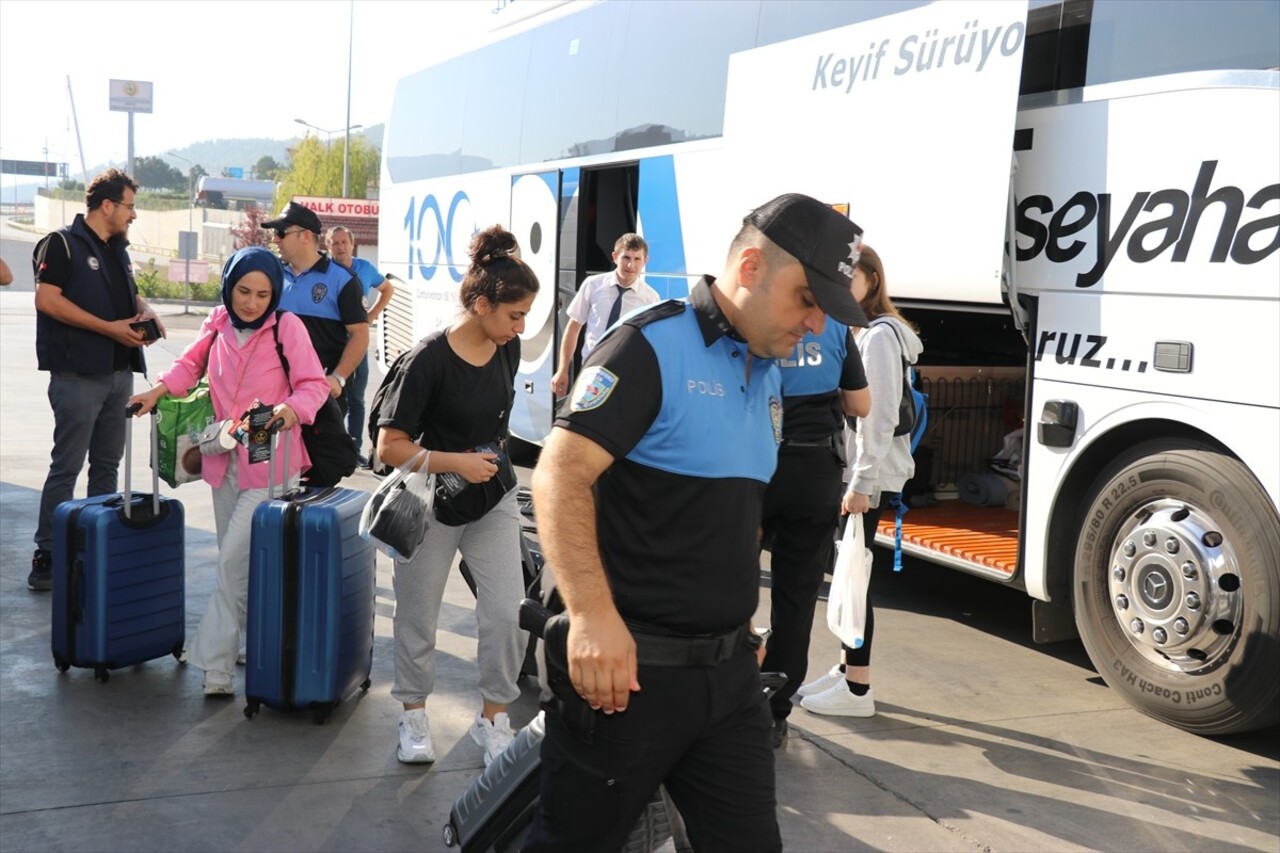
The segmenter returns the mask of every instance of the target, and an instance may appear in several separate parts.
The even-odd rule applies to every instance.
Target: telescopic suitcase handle
[[[126,425],[124,511],[126,519],[132,519],[132,435],[134,415],[141,409],[141,403],[135,403],[125,408]],[[160,514],[158,465],[158,412],[154,407],[150,413],[151,425],[151,465],[153,485],[152,494],[153,516],[158,518]]]
[[[287,482],[289,466],[289,444],[288,440],[289,430],[285,431],[282,439],[279,434],[283,424],[283,420],[273,420],[267,429],[270,435],[268,500],[274,499],[275,477],[275,450],[278,444],[282,442],[284,446],[281,479],[281,494],[282,498],[288,493]]]

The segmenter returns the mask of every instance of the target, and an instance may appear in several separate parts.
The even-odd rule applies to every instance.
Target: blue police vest
[[[634,462],[679,475],[707,478],[746,478],[768,483],[776,466],[782,419],[781,380],[775,360],[752,357],[745,344],[723,335],[707,347],[694,311],[686,305],[681,313],[652,322],[635,323],[651,346],[659,362],[663,393],[661,409],[648,431],[626,457]],[[746,374],[747,359],[751,364],[750,379]]]
[[[848,326],[829,318],[821,335],[807,334],[789,356],[779,359],[782,376],[782,392],[785,397],[807,396],[832,392],[839,388],[844,362],[847,356]]]
[[[324,255],[313,267],[299,275],[295,275],[288,264],[284,264],[284,284],[279,308],[297,314],[342,322],[337,299],[342,288],[352,277],[352,272]]]

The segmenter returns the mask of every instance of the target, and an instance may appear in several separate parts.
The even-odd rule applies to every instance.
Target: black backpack
[[[347,430],[342,408],[335,398],[327,394],[325,402],[317,412],[313,424],[300,424],[300,431],[311,462],[310,467],[303,472],[304,483],[309,487],[322,487],[335,486],[339,481],[353,473],[357,465],[358,457],[355,444]],[[276,310],[276,323],[272,327],[276,350],[292,392],[289,364],[278,335],[278,327],[282,310]]]
[[[417,348],[412,348],[399,354],[391,364],[383,378],[369,406],[368,432],[372,448],[369,454],[369,468],[376,476],[385,476],[393,471],[391,467],[381,464],[377,457],[377,446],[379,429],[380,411],[388,389],[394,378],[399,375],[407,356]]]

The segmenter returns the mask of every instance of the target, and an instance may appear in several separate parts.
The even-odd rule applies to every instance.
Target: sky
[[[109,110],[110,79],[153,82],[153,113],[134,115],[134,156],[152,156],[208,139],[247,137],[290,139],[309,132],[295,118],[340,135],[347,119],[348,24],[354,10],[350,124],[368,127],[387,121],[396,80],[460,51],[463,46],[482,38],[502,16],[494,13],[504,0],[228,0],[0,0],[0,158],[42,161],[47,140],[48,160],[68,163],[72,175],[80,174],[80,160],[68,94],[68,74],[87,167],[128,159],[128,114]],[[536,0],[507,0],[512,10],[540,5]],[[15,179],[5,174],[4,187]]]

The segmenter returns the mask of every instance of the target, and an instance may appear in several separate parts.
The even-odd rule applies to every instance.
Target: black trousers
[[[831,449],[819,447],[793,447],[784,445],[779,451],[778,466],[765,494],[762,523],[765,540],[772,539],[770,634],[762,670],[785,672],[789,681],[769,700],[774,719],[785,719],[793,709],[791,698],[805,681],[815,606],[824,577],[830,566],[843,488],[841,462]]]
[[[608,715],[596,711],[583,715],[546,706],[546,736],[541,749],[542,768],[539,806],[524,851],[618,852],[659,784],[663,782],[684,820],[693,848],[702,851],[780,851],[782,847],[776,816],[774,758],[769,736],[770,722],[754,655],[745,644],[731,659],[711,668],[639,667],[640,691],[632,694],[627,711]]]

